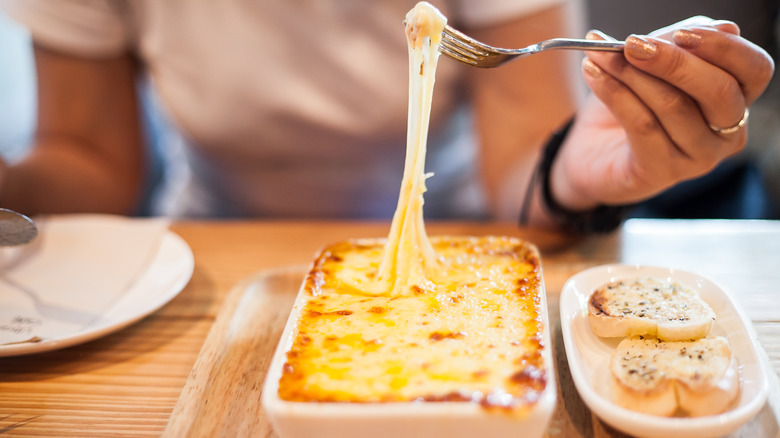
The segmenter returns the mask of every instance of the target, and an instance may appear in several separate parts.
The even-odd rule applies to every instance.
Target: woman
[[[136,87],[139,73],[148,72],[168,113],[186,137],[192,180],[173,210],[180,215],[274,216],[279,217],[389,217],[394,206],[403,158],[406,106],[406,49],[401,21],[414,2],[166,1],[4,1],[7,11],[29,27],[34,38],[39,87],[39,114],[34,151],[25,159],[1,171],[0,204],[29,213],[75,211],[132,212],[138,200],[145,168]],[[677,183],[702,174],[744,146],[746,109],[761,94],[775,70],[771,59],[763,50],[741,38],[734,23],[695,17],[644,37],[628,37],[625,54],[589,53],[582,64],[583,77],[593,93],[582,101],[578,87],[579,73],[569,65],[573,54],[546,53],[490,70],[470,69],[452,62],[440,62],[433,108],[428,170],[434,171],[426,198],[426,214],[435,218],[485,214],[499,218],[517,217],[525,200],[525,219],[531,223],[580,231],[606,230],[618,223],[622,206],[645,199]],[[499,46],[518,47],[549,38],[577,35],[576,2],[555,0],[491,1],[462,0],[436,3],[452,24],[480,40]],[[567,135],[554,138],[539,171],[535,171],[544,142],[577,111],[577,116]],[[472,113],[477,142],[468,140]],[[469,151],[478,143],[478,156]]]

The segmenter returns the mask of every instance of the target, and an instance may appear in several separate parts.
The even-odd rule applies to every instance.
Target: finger
[[[673,35],[673,40],[676,45],[685,49],[692,54],[716,66],[734,76],[742,89],[747,105],[751,104],[766,88],[769,83],[774,72],[774,62],[767,52],[758,46],[742,38],[735,34],[720,32],[713,28],[701,27],[692,27],[677,29]]]
[[[696,27],[707,27],[707,28],[733,34],[739,36],[741,31],[736,24],[730,21],[722,20],[715,20],[702,16],[696,16],[655,31],[648,35],[669,40],[673,40],[674,35],[677,30]],[[597,29],[592,29],[586,34],[593,38],[611,41],[617,41],[617,39]]]
[[[655,115],[661,128],[665,130],[669,140],[687,156],[694,159],[705,171],[718,159],[732,152],[735,145],[732,138],[726,138],[716,135],[709,129],[700,109],[700,105],[678,88],[662,80],[640,70],[628,63],[625,57],[603,52],[588,53],[590,59],[615,78],[625,84]],[[705,148],[699,147],[703,140],[718,145],[725,145],[721,148],[713,147]],[[597,34],[588,34],[587,38],[602,38]]]
[[[592,67],[590,72],[603,69],[612,75],[616,80],[624,82],[629,90],[651,111],[658,122],[657,129],[663,129],[668,140],[685,155],[692,158],[697,157],[701,160],[700,154],[710,154],[716,150],[699,148],[687,150],[678,145],[695,145],[700,143],[700,139],[712,135],[705,123],[696,103],[691,99],[683,94],[676,88],[635,68],[622,56],[610,53],[600,52],[587,54],[590,58],[583,65],[587,74],[589,70],[585,67]],[[586,39],[605,39],[612,38],[601,32],[592,31],[587,34]],[[650,125],[645,123],[638,129],[650,129]],[[604,102],[609,96],[596,94]],[[707,158],[707,161],[717,158],[713,156]],[[598,60],[599,64],[594,64],[593,59]],[[591,90],[595,92],[590,81]],[[628,130],[629,126],[623,125]]]
[[[667,39],[670,39],[676,30],[684,28],[697,27],[710,27],[721,31],[738,35],[740,34],[740,28],[733,22],[725,20],[715,20],[709,17],[703,16],[694,16],[652,32],[648,35],[655,37]]]
[[[693,16],[667,26],[658,29],[654,31],[649,35],[659,37],[663,35],[670,35],[677,29],[684,27],[707,25],[715,21],[709,17],[700,15],[698,16]]]
[[[741,36],[741,31],[737,24],[731,21],[725,20],[716,20],[711,23],[706,27],[712,28],[719,31],[731,34],[737,36]]]
[[[742,117],[747,104],[740,85],[732,75],[687,51],[682,49],[667,41],[649,37],[631,36],[626,40],[625,57],[628,62],[639,69],[677,88],[694,99],[708,124],[725,127],[735,125]],[[635,82],[635,87],[640,87],[642,82]]]
[[[715,135],[707,126],[696,102],[677,88],[634,67],[623,58],[613,56],[609,58],[603,56],[598,67],[628,89],[634,96],[653,116],[657,122],[656,126],[642,119],[637,120],[636,126],[624,125],[626,131],[658,129],[663,131],[669,147],[676,148],[684,156],[690,158],[684,162],[696,173],[708,171],[720,158],[731,153],[734,145],[731,139]],[[626,98],[624,96],[600,94],[592,87],[593,92],[603,101]],[[701,147],[704,142],[712,144],[708,147]],[[632,143],[632,147],[637,148],[641,143]],[[650,151],[651,156],[656,151]],[[602,92],[608,93],[609,89]]]
[[[593,29],[586,34],[586,39],[599,40],[613,41],[617,41],[617,39],[599,30]]]
[[[642,164],[632,169],[640,180],[649,186],[653,180],[658,181],[671,180],[676,170],[674,164],[680,162],[681,158],[687,161],[686,154],[676,147],[655,115],[632,90],[589,59],[585,58],[582,64],[585,79],[592,92],[607,108],[624,129],[631,148],[619,148],[622,153],[632,154],[634,157],[613,157],[613,162],[633,162]],[[626,180],[619,175],[616,175],[617,180]]]

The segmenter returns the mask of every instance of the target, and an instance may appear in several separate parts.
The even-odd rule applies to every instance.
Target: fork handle
[[[560,49],[577,50],[600,51],[613,51],[618,52],[623,51],[625,45],[625,41],[614,41],[594,40],[582,39],[556,38],[541,42],[536,45],[538,51]]]

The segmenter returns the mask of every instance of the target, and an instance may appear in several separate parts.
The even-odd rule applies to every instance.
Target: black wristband
[[[626,214],[632,206],[628,205],[620,205],[614,206],[600,205],[593,209],[584,211],[571,211],[558,204],[552,196],[550,184],[550,174],[553,162],[569,131],[574,121],[573,117],[559,130],[553,134],[546,144],[528,191],[521,218],[521,223],[526,222],[531,196],[537,179],[541,184],[542,201],[547,212],[567,231],[579,233],[608,233],[620,226]]]

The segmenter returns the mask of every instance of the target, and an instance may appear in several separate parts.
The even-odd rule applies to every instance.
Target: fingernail
[[[674,41],[677,46],[688,49],[693,49],[699,46],[701,42],[702,38],[701,34],[693,30],[687,29],[679,29],[674,32]]]
[[[584,71],[590,76],[594,78],[598,78],[602,76],[603,70],[594,63],[587,57],[583,59],[582,66]]]
[[[586,39],[593,40],[599,40],[616,41],[616,39],[598,30],[592,29],[587,33],[586,38]]]
[[[632,35],[626,39],[625,52],[632,57],[642,60],[647,60],[653,57],[657,51],[657,46],[649,40],[644,38]]]
[[[602,39],[595,30],[590,30],[586,35],[586,39],[591,40],[598,40]]]

